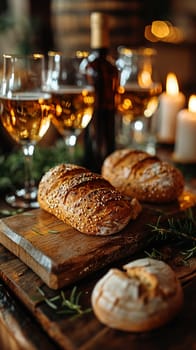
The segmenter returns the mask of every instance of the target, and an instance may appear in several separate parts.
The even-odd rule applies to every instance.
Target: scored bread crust
[[[170,321],[179,311],[183,304],[183,293],[181,285],[174,272],[165,262],[153,259],[146,258],[136,260],[124,266],[125,272],[115,268],[109,270],[97,283],[92,291],[91,300],[94,312],[99,321],[108,326],[119,330],[139,332],[148,331],[159,327]]]
[[[157,156],[153,156],[143,151],[127,149],[123,149],[119,150],[116,150],[105,159],[102,168],[102,176],[110,182],[113,186],[126,195],[137,198],[140,202],[165,203],[176,200],[180,195],[184,188],[184,179],[182,174],[179,169],[176,168],[169,163],[165,161],[160,160]]]
[[[106,180],[100,175],[91,172],[83,167],[71,164],[60,164],[49,170],[42,178],[38,187],[38,201],[41,208],[56,216],[59,219],[65,222],[83,233],[91,235],[110,235],[121,231],[128,223],[132,219],[136,219],[141,210],[141,206],[137,200],[126,197],[118,191]]]

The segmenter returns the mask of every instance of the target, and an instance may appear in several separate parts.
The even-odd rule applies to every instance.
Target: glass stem
[[[28,143],[24,145],[23,144],[22,148],[24,156],[25,175],[25,192],[28,198],[28,194],[30,194],[35,186],[35,181],[32,176],[33,161],[33,157],[35,146],[35,145],[31,143]]]
[[[67,135],[64,140],[65,142],[66,147],[68,151],[68,156],[69,162],[74,163],[75,157],[75,148],[77,140],[77,136],[75,135]]]

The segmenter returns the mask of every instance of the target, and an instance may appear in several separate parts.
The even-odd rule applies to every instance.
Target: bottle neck
[[[94,12],[96,13],[92,13],[91,18],[91,36],[90,43],[91,49],[105,49],[109,48],[110,43],[109,42],[109,35],[108,24],[108,20],[107,16],[101,13],[100,13]]]

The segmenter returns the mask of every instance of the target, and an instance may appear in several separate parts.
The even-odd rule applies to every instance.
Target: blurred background
[[[165,83],[165,77],[168,71],[174,72],[177,76],[182,89],[190,91],[194,88],[196,80],[195,68],[196,56],[196,0],[190,0],[183,1],[175,0],[165,0],[163,1],[151,0],[43,0],[39,1],[29,0],[0,0],[0,53],[4,53],[42,51],[46,53],[49,50],[54,49],[66,51],[77,50],[89,50],[90,30],[89,16],[92,11],[102,11],[110,14],[111,18],[110,34],[111,36],[111,50],[115,51],[119,45],[125,45],[131,47],[136,47],[141,45],[154,47],[158,52],[158,57],[157,64],[163,84]]]
[[[52,0],[43,0],[39,1],[31,0],[0,0],[0,56],[4,53],[26,53],[36,51],[46,53],[50,50],[60,50],[66,52],[78,50],[89,50],[90,40],[90,13],[94,11],[101,11],[109,14],[111,21],[110,29],[111,47],[111,51],[115,57],[117,47],[123,45],[131,47],[146,46],[155,48],[158,54],[157,59],[157,66],[163,87],[165,89],[165,82],[167,73],[171,71],[175,73],[178,78],[180,89],[187,95],[195,93],[196,79],[195,67],[196,57],[196,0],[190,0],[183,1],[175,0],[165,0],[161,1],[153,0]]]

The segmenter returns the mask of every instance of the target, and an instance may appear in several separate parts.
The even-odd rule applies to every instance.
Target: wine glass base
[[[37,201],[37,190],[36,188],[32,188],[30,193],[28,193],[23,189],[18,190],[14,193],[13,193],[6,195],[5,199],[7,203],[11,206],[15,208],[22,208],[26,209],[31,208],[39,208],[39,205]]]

